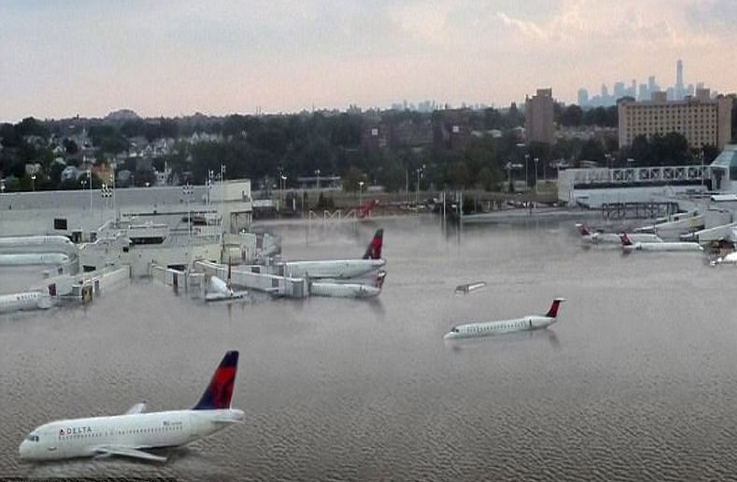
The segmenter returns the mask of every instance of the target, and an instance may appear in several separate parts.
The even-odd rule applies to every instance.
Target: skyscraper
[[[554,138],[554,100],[552,96],[552,89],[538,89],[536,95],[531,98],[527,97],[525,106],[526,124],[526,133],[527,143],[538,142],[549,144],[553,144]]]
[[[685,89],[683,81],[683,62],[679,59],[677,62],[676,83],[674,93],[675,100],[683,100],[685,96]]]
[[[578,105],[582,107],[587,106],[589,102],[589,95],[587,89],[583,88],[582,88],[578,90]]]

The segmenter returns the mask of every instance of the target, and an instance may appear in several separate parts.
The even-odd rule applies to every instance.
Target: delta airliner
[[[54,421],[34,429],[20,445],[19,452],[22,459],[32,461],[40,461],[84,457],[121,456],[159,462],[167,461],[166,457],[148,453],[148,449],[171,448],[186,445],[215,433],[244,420],[244,411],[230,408],[237,368],[238,351],[229,351],[225,355],[200,400],[192,409],[160,412],[144,413],[145,402],[136,404],[123,415]]]

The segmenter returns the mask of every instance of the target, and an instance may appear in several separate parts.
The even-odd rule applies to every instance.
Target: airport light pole
[[[364,185],[364,181],[359,181],[359,207],[362,206],[362,190]]]
[[[110,182],[112,186],[112,205],[114,214],[114,218],[116,222],[118,218],[117,213],[116,207],[115,184],[115,170],[116,166],[113,162],[112,166],[112,171],[110,175]]]
[[[88,169],[87,171],[88,175],[90,191],[90,213],[92,213],[92,206],[93,202],[92,197],[93,196],[92,191],[92,176],[91,169]]]
[[[317,189],[319,192],[320,188],[320,173],[321,173],[320,169],[316,169],[314,172],[316,176],[316,183]]]
[[[535,157],[534,159],[535,171],[535,192],[537,195],[538,191],[538,166],[539,158]]]
[[[35,191],[35,186],[36,174],[32,174],[34,175],[31,175],[32,187],[32,191],[36,192]]]
[[[512,185],[511,176],[512,165],[511,161],[508,161],[505,167],[505,168],[508,172],[508,192],[511,192]]]
[[[425,167],[424,163],[421,167],[416,169],[417,175],[416,196],[416,204],[419,204],[419,199],[420,183],[420,179],[423,173],[423,171]]]
[[[193,187],[187,182],[182,188],[182,192],[187,206],[188,218],[188,236],[191,243],[192,230],[190,202],[193,194]]]

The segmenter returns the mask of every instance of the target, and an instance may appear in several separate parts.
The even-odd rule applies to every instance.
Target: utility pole
[[[92,213],[92,202],[93,204],[92,198],[93,194],[92,193],[92,176],[91,169],[88,169],[87,174],[88,172],[88,177],[90,189],[90,213]]]
[[[185,197],[185,201],[187,206],[188,218],[188,237],[191,245],[192,229],[191,216],[190,201],[193,194],[193,187],[187,182],[182,188],[183,196]]]

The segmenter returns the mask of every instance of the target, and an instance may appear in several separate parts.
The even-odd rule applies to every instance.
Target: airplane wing
[[[142,401],[133,405],[128,411],[124,413],[124,415],[128,415],[139,414],[144,412],[146,408],[146,401]]]
[[[95,451],[100,455],[105,456],[114,455],[140,459],[158,462],[166,462],[168,458],[154,455],[147,452],[130,447],[122,446],[109,446],[101,446],[96,448]]]

